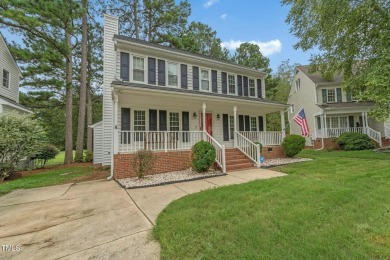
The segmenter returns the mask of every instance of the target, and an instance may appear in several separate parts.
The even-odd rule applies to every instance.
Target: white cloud
[[[227,18],[227,14],[226,13],[221,15],[221,19],[224,20]]]
[[[203,4],[203,5],[206,9],[210,7],[216,3],[220,1],[218,0],[208,0],[208,1]]]
[[[280,52],[282,48],[282,44],[279,39],[276,39],[266,42],[257,41],[253,40],[248,42],[259,46],[260,50],[264,56],[269,56],[275,53],[276,53]],[[221,46],[234,51],[244,42],[239,40],[235,41],[236,40],[231,40],[229,41],[223,42],[222,41]]]

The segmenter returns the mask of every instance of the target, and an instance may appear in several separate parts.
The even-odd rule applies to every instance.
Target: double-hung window
[[[340,120],[339,124],[340,122],[340,128],[347,128],[348,126],[348,117],[346,116],[342,116],[338,119]]]
[[[336,93],[335,89],[327,89],[327,99],[328,103],[332,102],[336,102]]]
[[[4,69],[3,70],[3,85],[4,87],[9,88],[10,80],[10,75],[8,71]]]
[[[169,127],[170,131],[177,131],[181,130],[179,128],[179,113],[175,112],[170,112],[169,115]]]
[[[179,67],[177,63],[170,63],[169,61],[168,66],[168,85],[171,86],[178,86],[178,79],[179,71],[178,69]]]
[[[234,116],[229,116],[229,135],[231,140],[234,139],[234,130],[235,132],[234,123]]]
[[[256,117],[251,117],[250,120],[250,130],[256,132],[257,130],[257,121]]]
[[[210,90],[210,86],[209,81],[210,81],[209,76],[209,71],[207,70],[202,69],[201,72],[201,90],[208,91]]]
[[[236,93],[236,89],[235,76],[233,75],[228,75],[228,93],[230,94],[234,94]]]
[[[144,78],[145,70],[144,65],[145,65],[143,57],[133,56],[133,80],[136,81],[144,82]]]
[[[141,110],[135,110],[134,113],[134,131],[136,131],[135,136],[135,140],[137,141],[141,141],[143,138],[143,133],[136,132],[139,131],[144,131],[146,130],[146,126],[145,121],[146,123],[145,116],[145,111]]]
[[[249,96],[252,97],[256,97],[256,91],[255,80],[253,79],[249,79]]]

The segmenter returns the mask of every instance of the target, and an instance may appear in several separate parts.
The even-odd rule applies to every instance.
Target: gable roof
[[[264,72],[241,65],[238,64],[233,62],[222,60],[223,59],[214,58],[204,55],[195,53],[180,49],[168,46],[160,45],[161,44],[152,43],[142,40],[120,35],[114,35],[114,39],[120,40],[152,48],[157,49],[164,50],[173,53],[185,55],[194,57],[195,58],[206,60],[223,64],[250,71],[262,74],[265,78],[268,74],[269,73]]]
[[[340,74],[335,74],[332,80],[328,80],[323,78],[321,75],[321,73],[317,71],[318,72],[310,73],[309,70],[309,65],[304,65],[300,66],[296,66],[296,69],[298,69],[301,71],[308,77],[317,85],[322,85],[337,84],[342,82],[343,80],[343,76]]]
[[[14,62],[14,64],[18,69],[20,78],[23,78],[21,70],[16,61],[14,57],[11,53],[6,42],[4,37],[0,31],[0,39],[4,44],[6,46],[6,50],[9,55]]]

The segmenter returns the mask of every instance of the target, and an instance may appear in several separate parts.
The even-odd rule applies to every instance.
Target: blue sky
[[[289,10],[289,6],[281,6],[280,1],[276,0],[188,0],[191,3],[192,13],[189,20],[200,21],[207,24],[217,31],[217,35],[223,42],[225,46],[233,51],[242,42],[252,41],[258,44],[263,54],[269,58],[271,63],[271,68],[275,71],[280,64],[285,60],[290,59],[291,64],[298,63],[303,65],[308,64],[311,52],[304,52],[301,50],[296,50],[292,47],[298,40],[289,31],[290,25],[286,24],[285,21]]]

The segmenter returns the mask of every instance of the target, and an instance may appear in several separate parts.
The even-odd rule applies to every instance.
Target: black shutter
[[[121,131],[128,131],[132,130],[130,128],[130,108],[121,108]]]
[[[250,118],[247,114],[245,117],[245,131],[250,131]]]
[[[217,87],[217,72],[216,70],[212,70],[211,72],[212,82],[212,92],[216,93],[218,92]]]
[[[223,94],[227,94],[227,73],[225,72],[221,72],[222,84],[222,92]]]
[[[199,90],[199,68],[195,66],[193,66],[193,90]]]
[[[163,110],[159,110],[159,131],[167,131],[167,111]]]
[[[129,81],[129,72],[130,66],[129,53],[120,52],[120,78],[125,81]]]
[[[317,129],[321,129],[321,118],[319,117],[317,117]]]
[[[243,115],[239,115],[239,131],[244,131],[244,116]]]
[[[148,83],[151,84],[156,84],[156,59],[154,58],[150,58],[149,56],[148,61]]]
[[[336,90],[337,94],[337,102],[342,102],[342,93],[341,88],[337,88]]]
[[[354,127],[354,116],[350,116],[348,117],[349,121],[349,127]]]
[[[182,112],[182,131],[189,131],[189,112]],[[189,142],[189,133],[183,133],[183,142]]]
[[[242,92],[244,92],[244,96],[248,96],[248,77],[244,76],[243,79],[243,87],[244,91]]]
[[[237,82],[238,90],[238,95],[241,96],[242,96],[243,92],[242,94],[242,77],[241,75],[237,75],[237,79],[238,83]]]
[[[183,64],[181,64],[181,88],[186,89],[188,88],[187,71],[187,65]]]
[[[158,63],[158,85],[165,86],[165,60],[160,60],[159,58]]]
[[[327,103],[327,90],[326,89],[322,89],[322,98],[323,102],[321,103]]]
[[[347,97],[347,102],[352,102],[352,95],[351,94],[347,94],[346,99]]]
[[[258,119],[259,128],[258,131],[264,131],[264,123],[263,116],[259,116]]]
[[[262,91],[262,83],[261,79],[257,79],[257,90],[258,98],[263,98]]]
[[[223,114],[223,140],[225,141],[229,141],[229,118],[228,114]]]
[[[359,127],[363,127],[363,120],[362,116],[359,116]]]
[[[149,113],[149,131],[157,131],[157,110],[151,110],[150,108]]]

